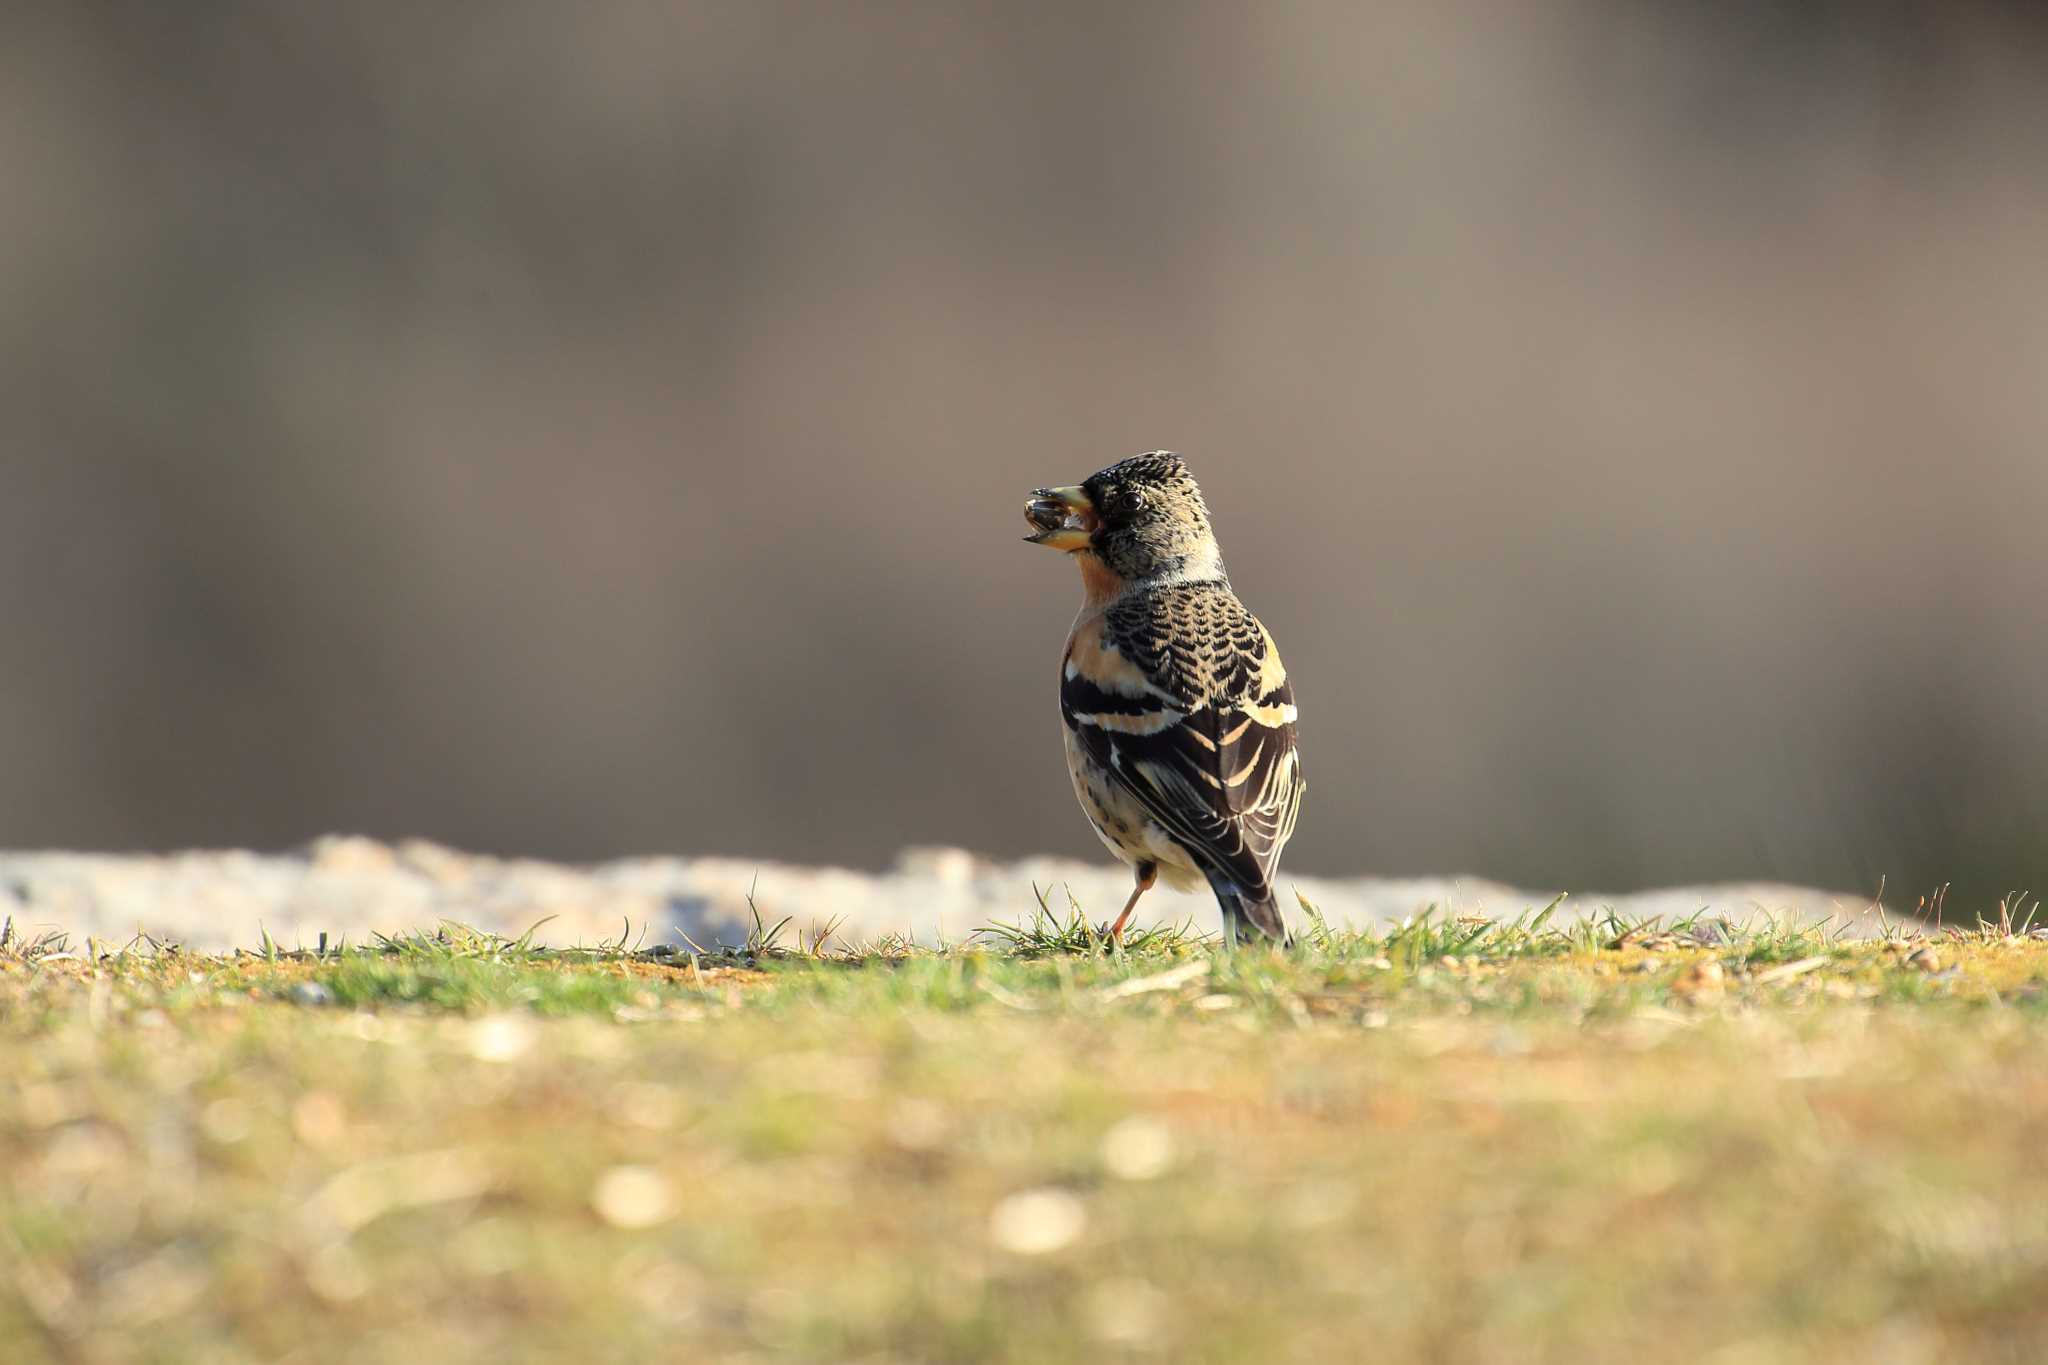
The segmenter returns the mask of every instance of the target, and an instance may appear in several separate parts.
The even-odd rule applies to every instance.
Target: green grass
[[[36,1362],[735,1361],[2037,1361],[2048,1357],[2048,945],[2023,918],[1925,938],[1895,925],[1878,941],[1775,923],[1560,921],[1556,906],[1507,923],[1426,916],[1379,934],[1332,931],[1311,910],[1293,948],[1230,951],[1180,925],[1109,944],[1088,920],[1041,905],[1035,916],[939,951],[757,923],[743,944],[698,951],[550,950],[453,926],[397,940],[202,958],[165,945],[0,941],[0,1359]]]

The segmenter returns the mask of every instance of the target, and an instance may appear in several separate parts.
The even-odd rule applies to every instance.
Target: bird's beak
[[[1037,489],[1027,504],[1025,517],[1035,533],[1025,538],[1028,542],[1064,551],[1073,551],[1089,547],[1097,522],[1095,509],[1085,490],[1078,486]]]

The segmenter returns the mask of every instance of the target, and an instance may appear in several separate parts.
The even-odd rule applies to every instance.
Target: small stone
[[[1034,1256],[1045,1255],[1062,1250],[1078,1239],[1088,1223],[1085,1207],[1077,1197],[1067,1191],[1050,1187],[1024,1190],[1002,1199],[990,1213],[989,1238],[996,1247],[1019,1255]]]
[[[1141,1181],[1158,1178],[1171,1168],[1175,1157],[1175,1145],[1171,1131],[1156,1121],[1144,1118],[1131,1118],[1118,1123],[1103,1136],[1101,1154],[1105,1169],[1120,1180]]]
[[[468,1042],[470,1053],[478,1060],[499,1063],[514,1061],[525,1054],[534,1044],[537,1031],[531,1021],[519,1015],[497,1014],[478,1019],[470,1026]]]
[[[591,1197],[592,1208],[610,1226],[626,1229],[640,1229],[654,1226],[669,1219],[676,1209],[669,1181],[656,1169],[641,1165],[620,1165],[606,1170],[595,1183]]]

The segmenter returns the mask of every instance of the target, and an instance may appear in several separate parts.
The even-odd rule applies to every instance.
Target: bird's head
[[[1037,489],[1027,503],[1025,516],[1034,533],[1026,540],[1080,556],[1085,574],[1099,567],[1127,583],[1169,576],[1182,579],[1221,578],[1223,570],[1202,493],[1179,455],[1161,450],[1133,457],[1108,467],[1076,486]]]

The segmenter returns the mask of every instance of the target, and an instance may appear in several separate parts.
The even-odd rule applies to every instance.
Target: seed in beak
[[[1050,497],[1038,496],[1027,505],[1026,513],[1027,521],[1041,531],[1049,532],[1061,529],[1068,524],[1070,510],[1061,502]]]

